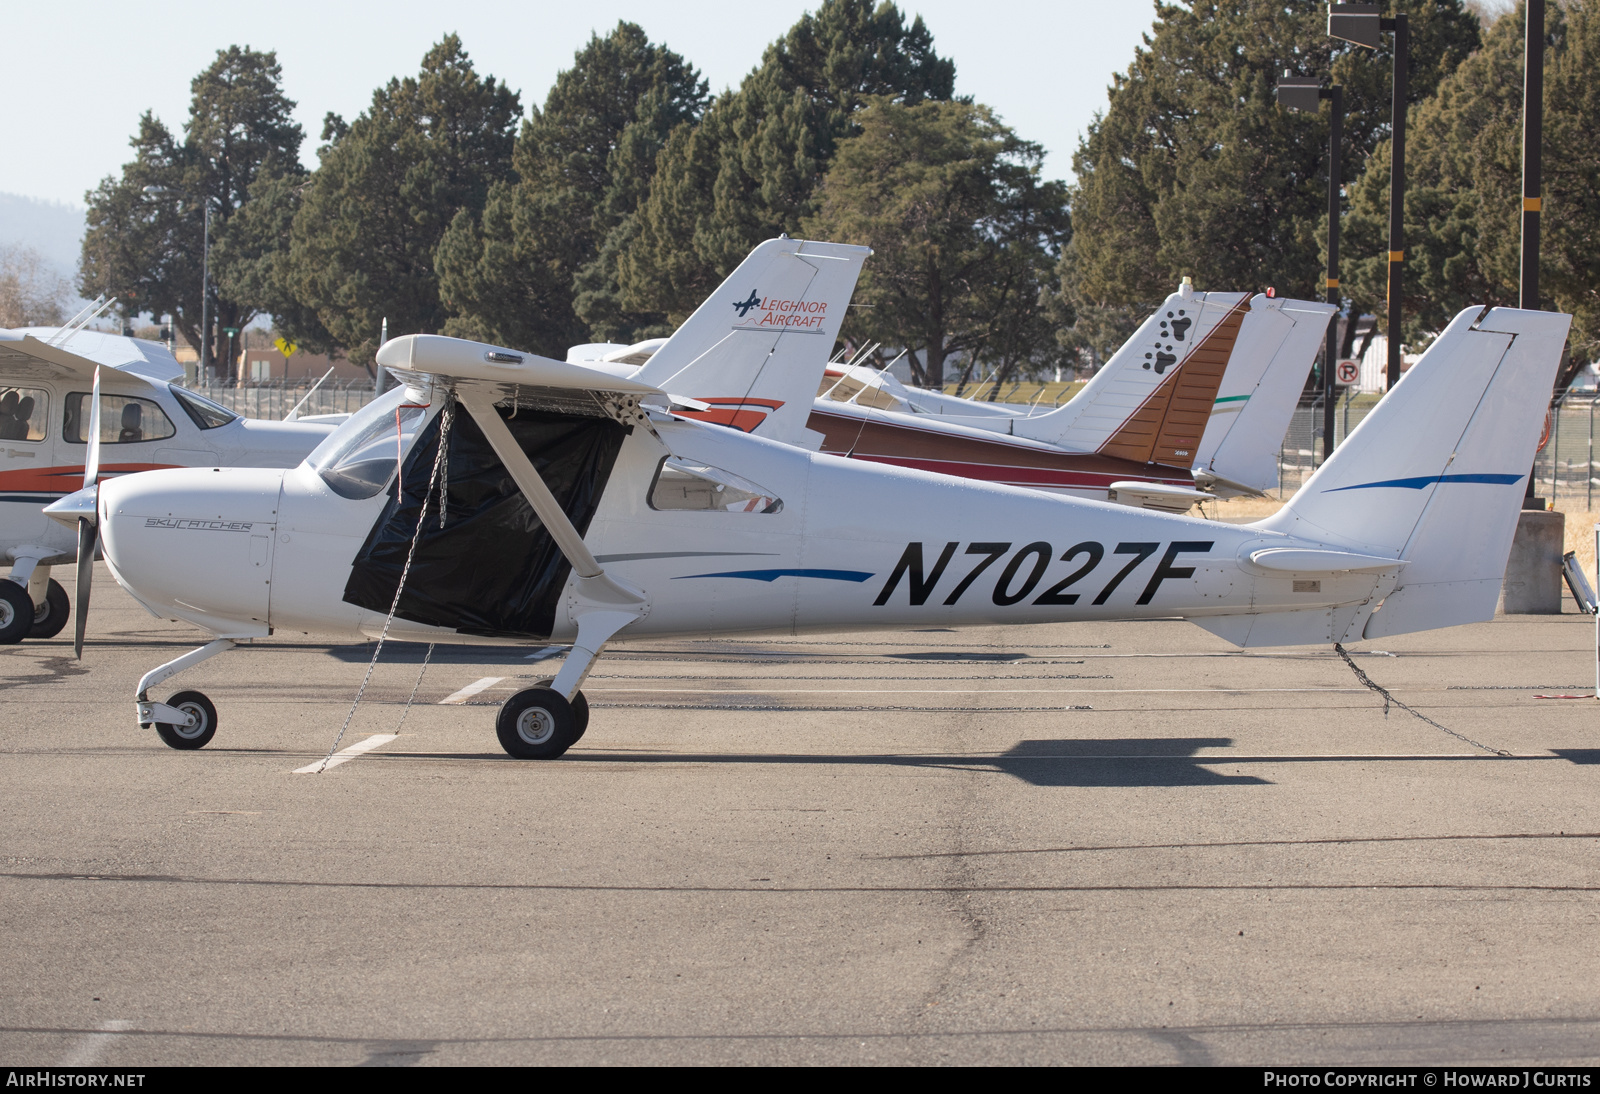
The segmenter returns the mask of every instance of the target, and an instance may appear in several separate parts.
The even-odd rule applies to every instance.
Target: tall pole
[[[1545,7],[1544,0],[1527,0],[1526,11],[1525,78],[1522,162],[1521,258],[1519,308],[1539,310],[1540,223],[1542,179],[1542,104]]]
[[[1400,12],[1393,17],[1394,44],[1391,130],[1392,134],[1387,323],[1388,331],[1387,386],[1391,391],[1401,376],[1402,286],[1405,243],[1403,206],[1405,183],[1404,157],[1408,86],[1409,27],[1407,14]]]
[[[1524,109],[1522,160],[1522,203],[1519,308],[1539,310],[1540,223],[1542,179],[1542,105],[1545,9],[1544,0],[1526,0]],[[1524,499],[1535,499],[1537,459],[1527,481]],[[1524,508],[1534,508],[1534,502],[1524,500]]]
[[[1329,135],[1328,234],[1326,281],[1327,302],[1338,308],[1341,303],[1339,264],[1342,120],[1343,108],[1342,87],[1336,85],[1328,89],[1331,111]],[[1323,461],[1333,454],[1335,444],[1335,409],[1336,393],[1335,372],[1338,360],[1338,332],[1339,314],[1337,309],[1329,319],[1325,352],[1324,386]]]
[[[209,251],[210,200],[208,194],[204,199],[203,265],[202,284],[202,316],[198,383],[203,384],[207,383],[208,353],[210,337],[209,326],[209,273],[208,269]]]

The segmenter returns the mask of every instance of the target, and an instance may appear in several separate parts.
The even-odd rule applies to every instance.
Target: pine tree
[[[382,320],[387,317],[390,335],[441,331],[448,317],[435,270],[435,250],[460,212],[476,213],[485,207],[492,185],[509,175],[515,127],[520,111],[518,96],[493,78],[479,76],[457,37],[450,34],[426,54],[418,76],[394,80],[375,92],[369,109],[349,125],[331,115],[325,124],[319,164],[293,217],[287,279],[294,297],[354,360],[369,364],[377,346]]]
[[[618,282],[624,302],[634,309],[664,313],[672,323],[680,322],[758,242],[785,232],[794,234],[816,207],[815,194],[840,142],[854,132],[854,115],[874,97],[886,96],[907,105],[953,97],[954,64],[934,52],[931,35],[919,17],[908,22],[894,3],[869,0],[826,0],[767,49],[762,62],[735,91],[718,97],[698,126],[675,129],[659,156],[655,178],[634,222],[625,226],[626,240],[617,259]]]
[[[623,22],[604,38],[596,36],[576,55],[573,67],[559,75],[544,104],[522,127],[513,157],[517,178],[495,184],[480,218],[464,210],[444,238],[438,256],[442,291],[455,316],[449,330],[559,356],[593,329],[602,338],[631,338],[662,323],[662,315],[631,313],[620,304],[615,283],[615,248],[606,249],[607,240],[629,218],[648,189],[657,153],[674,126],[695,121],[705,106],[706,86],[696,70],[670,49],[651,43],[640,27]]]
[[[108,177],[86,196],[88,210],[78,289],[88,297],[102,292],[121,297],[124,314],[170,312],[178,329],[191,345],[200,345],[206,205],[211,205],[211,265],[214,329],[244,326],[267,306],[262,298],[231,290],[234,267],[259,260],[261,253],[232,231],[235,219],[246,206],[259,179],[302,176],[298,155],[304,132],[290,117],[295,104],[283,94],[281,72],[274,53],[235,46],[219,51],[215,61],[191,82],[191,107],[181,143],[152,113],[144,113],[131,143],[136,155],[118,177]],[[215,344],[208,359],[220,360]]]
[[[852,324],[856,334],[910,350],[914,381],[936,387],[945,382],[946,364],[955,354],[964,356],[963,385],[972,378],[975,367],[987,366],[1001,383],[1018,370],[1030,371],[1054,360],[1056,344],[1040,297],[1070,230],[1063,184],[1039,180],[1043,151],[999,122],[989,108],[965,102],[936,101],[907,106],[887,97],[873,100],[854,117],[860,132],[842,141],[817,196],[819,211],[803,223],[808,236],[872,246],[874,254],[864,268],[857,294],[865,313]]]
[[[1116,305],[1159,301],[1188,273],[1203,290],[1247,290],[1272,285],[1284,294],[1320,296],[1326,225],[1326,115],[1293,115],[1276,106],[1273,87],[1283,74],[1329,78],[1345,87],[1344,178],[1354,179],[1388,129],[1391,37],[1375,52],[1336,42],[1325,34],[1326,4],[1315,0],[1193,0],[1185,3],[1157,3],[1157,20],[1126,72],[1114,75],[1106,110],[1088,130],[1075,157],[1074,217],[1080,290],[1089,298]],[[1403,0],[1413,26],[1409,91],[1413,103],[1424,98],[1478,43],[1478,23],[1457,0]]]
[[[1521,148],[1525,7],[1521,5],[1492,24],[1481,48],[1440,84],[1435,95],[1412,109],[1408,123],[1406,221],[1405,339],[1415,345],[1473,303],[1517,306],[1520,280]],[[1571,341],[1579,366],[1600,347],[1600,158],[1593,135],[1600,130],[1600,95],[1592,76],[1600,55],[1600,14],[1591,2],[1547,7],[1540,306],[1572,312],[1576,316]],[[1364,175],[1354,184],[1347,230],[1360,257],[1351,262],[1351,278],[1365,295],[1377,296],[1386,289],[1387,263],[1383,248],[1387,230],[1389,145],[1380,145]]]

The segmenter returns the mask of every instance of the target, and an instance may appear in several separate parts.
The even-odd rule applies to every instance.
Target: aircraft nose
[[[141,473],[112,479],[101,484],[103,554],[118,583],[160,614],[193,622],[225,637],[268,633],[271,565],[283,471],[276,469],[230,469],[182,468]]]

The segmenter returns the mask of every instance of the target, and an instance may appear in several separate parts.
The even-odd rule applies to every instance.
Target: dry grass
[[[1565,514],[1565,551],[1572,551],[1587,574],[1595,581],[1596,572],[1596,544],[1595,525],[1600,522],[1600,510],[1590,511],[1566,508],[1558,510]],[[1260,520],[1278,511],[1285,502],[1273,498],[1236,498],[1200,504],[1190,514],[1231,523],[1248,523]]]

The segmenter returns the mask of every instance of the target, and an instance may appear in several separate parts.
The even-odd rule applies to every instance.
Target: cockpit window
[[[406,390],[402,388],[377,399],[351,417],[312,453],[307,459],[334,492],[345,498],[355,500],[370,498],[382,491],[393,476],[398,462],[409,449],[418,430],[427,418],[428,407],[401,404]]]
[[[0,440],[40,441],[45,437],[47,420],[49,393],[43,389],[15,387],[0,387]]]
[[[129,396],[102,394],[100,402],[100,444],[105,445],[149,442],[175,436],[176,430],[171,421],[156,403],[147,399]],[[63,424],[63,438],[70,443],[86,443],[85,435],[91,414],[91,392],[73,392],[66,395]]]
[[[181,407],[201,430],[207,430],[228,424],[237,417],[232,411],[204,397],[175,385],[169,385],[171,391]]]
[[[648,498],[649,505],[656,510],[736,512],[773,514],[782,511],[782,501],[758,485],[722,469],[696,462],[669,457],[662,461]]]

